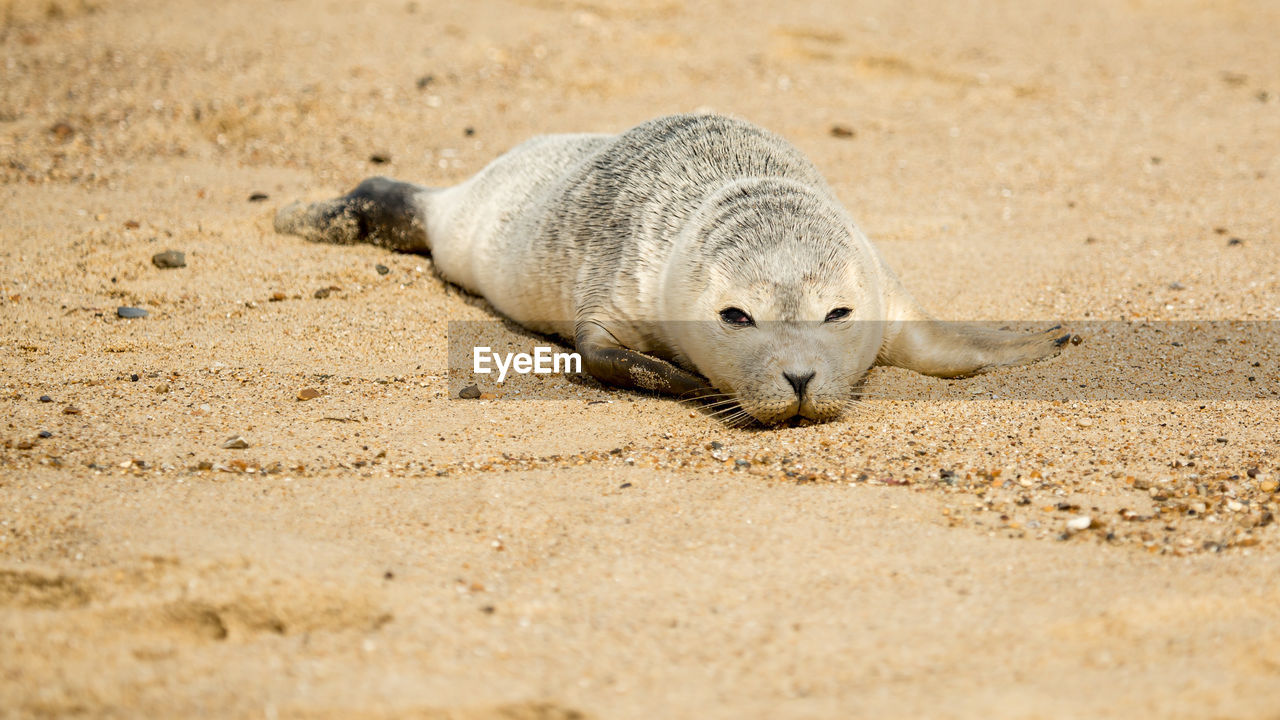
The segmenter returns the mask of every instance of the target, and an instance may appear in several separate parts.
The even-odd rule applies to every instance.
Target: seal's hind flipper
[[[420,186],[375,176],[364,181],[347,195],[331,200],[308,204],[299,202],[283,207],[277,213],[274,224],[276,232],[298,235],[312,241],[345,244],[365,242],[400,251],[426,253],[430,251],[426,227],[426,199],[433,190]]]

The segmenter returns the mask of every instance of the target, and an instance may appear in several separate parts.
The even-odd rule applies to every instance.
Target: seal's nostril
[[[815,372],[811,371],[804,374],[798,374],[786,372],[783,373],[784,377],[794,389],[798,398],[803,398],[806,387],[815,375]]]

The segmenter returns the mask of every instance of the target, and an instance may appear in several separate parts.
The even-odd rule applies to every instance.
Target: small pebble
[[[43,395],[39,397],[39,402],[44,403],[49,403],[53,401],[52,397],[48,395]]]
[[[244,449],[249,447],[248,441],[239,435],[229,437],[220,445],[224,449]]]
[[[1248,80],[1248,76],[1241,73],[1226,71],[1221,71],[1220,76],[1221,80],[1228,85],[1233,86],[1240,86],[1245,84]]]
[[[149,315],[148,311],[140,308],[128,306],[121,306],[117,308],[117,313],[118,317],[126,319],[136,319],[145,318]]]
[[[1267,480],[1259,483],[1258,487],[1262,492],[1269,493],[1274,493],[1280,485],[1276,480]]]
[[[391,270],[386,266],[378,263],[375,267],[376,272],[380,275],[387,275]]]
[[[323,394],[317,389],[308,387],[300,390],[296,396],[298,401],[306,401],[320,397]]]
[[[1094,424],[1092,419],[1088,418],[1081,418],[1077,420],[1077,425],[1080,427],[1089,427]]]
[[[269,298],[269,302],[279,302],[287,299],[287,295],[283,292],[276,291],[272,293]]]
[[[138,382],[140,378],[139,374],[134,373],[130,375],[130,380],[133,382]]]
[[[463,388],[457,396],[462,399],[479,399],[482,394],[478,386],[473,384]]]
[[[35,445],[35,441],[29,439],[18,440],[15,446],[17,450],[28,450],[32,449]]]
[[[1175,281],[1168,285],[1168,289],[1177,291],[1185,289],[1186,286],[1181,283],[1181,282]]]
[[[1067,521],[1066,526],[1069,530],[1078,531],[1085,530],[1092,526],[1093,522],[1092,518],[1088,516],[1078,516]]]
[[[1235,246],[1242,245],[1244,241],[1240,238],[1236,237],[1233,237],[1228,240],[1227,244],[1230,246]]]
[[[845,126],[839,125],[835,125],[830,128],[829,132],[832,137],[841,138],[852,138],[856,136],[856,131]]]
[[[59,121],[50,127],[49,131],[57,140],[64,142],[68,140],[75,132],[74,128],[68,123],[64,121]]]
[[[1073,334],[1070,339],[1070,343],[1074,346],[1079,346],[1083,341],[1083,337],[1077,334]]]
[[[186,267],[185,255],[183,252],[174,250],[166,250],[152,256],[152,263],[158,268],[165,269]]]
[[[269,199],[269,195],[265,193],[259,192],[254,192],[248,197],[248,201],[253,202],[260,202]]]
[[[81,410],[77,407],[73,405],[68,405],[62,409],[62,413],[66,415],[77,415],[81,414]]]
[[[1244,509],[1245,506],[1237,500],[1232,499],[1227,501],[1226,505],[1228,509],[1233,512],[1238,512]]]
[[[313,296],[317,299],[323,299],[328,297],[331,293],[331,289],[327,287],[318,289],[314,292]]]
[[[158,394],[164,394],[170,392],[170,386],[164,382],[159,384],[154,387],[154,392]]]
[[[39,438],[46,439],[53,437],[53,433],[49,431],[45,430],[41,430],[38,434]]]
[[[390,162],[390,155],[387,153],[374,153],[369,158],[369,162],[376,164],[385,164]]]

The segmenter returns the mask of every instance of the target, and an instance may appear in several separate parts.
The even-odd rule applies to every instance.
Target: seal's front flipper
[[[902,367],[927,375],[951,378],[971,376],[1003,367],[1024,365],[1056,355],[1072,335],[1059,326],[1037,333],[1028,334],[977,327],[970,323],[950,323],[923,318],[890,323],[876,364]]]
[[[298,235],[312,241],[345,244],[365,242],[400,251],[426,253],[430,251],[426,227],[426,201],[433,190],[424,187],[380,177],[366,179],[344,197],[315,203],[294,203],[280,209],[275,218],[275,230],[281,233]]]
[[[611,335],[593,323],[578,327],[575,339],[576,350],[582,355],[585,370],[601,382],[619,387],[652,391],[684,398],[697,398],[716,391],[705,379],[663,360],[620,346]]]
[[[881,260],[881,271],[885,284],[885,308],[886,326],[875,364],[901,367],[931,376],[954,378],[971,376],[1004,367],[1024,365],[1057,355],[1064,344],[1070,340],[1071,333],[1057,326],[1038,333],[1024,333],[984,328],[974,323],[938,321],[929,316],[909,294],[895,275]]]

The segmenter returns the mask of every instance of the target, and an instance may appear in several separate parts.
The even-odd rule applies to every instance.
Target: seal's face
[[[702,288],[683,315],[698,321],[681,324],[680,345],[695,368],[743,412],[760,423],[777,424],[796,417],[818,420],[836,419],[851,402],[877,354],[883,334],[881,303],[864,257],[843,242],[802,238],[721,256],[695,286]]]

